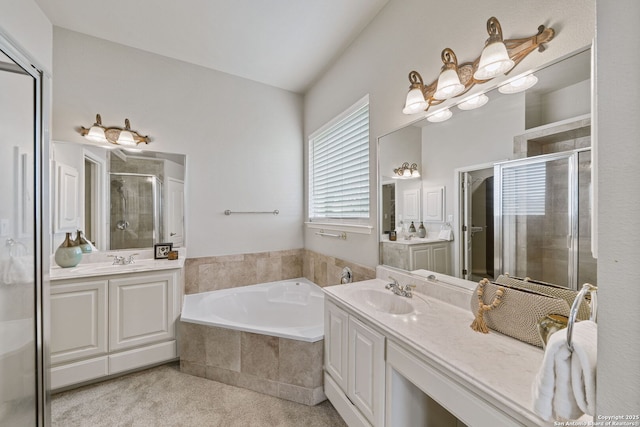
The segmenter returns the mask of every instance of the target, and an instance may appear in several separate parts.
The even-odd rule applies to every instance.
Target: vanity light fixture
[[[427,116],[426,119],[431,122],[436,123],[445,121],[452,117],[452,113],[450,109],[446,109],[440,110],[434,113]]]
[[[538,78],[533,74],[529,74],[519,78],[499,87],[498,90],[500,93],[507,94],[513,94],[521,92],[526,90],[534,86],[538,82]]]
[[[476,95],[465,100],[458,104],[457,107],[462,110],[471,110],[482,107],[487,103],[489,99],[487,95],[483,93]]]
[[[458,65],[457,59],[453,51],[447,48],[442,51],[441,56],[444,65],[438,79],[425,86],[422,76],[416,71],[411,71],[409,75],[410,87],[403,110],[403,114],[414,114],[426,111],[432,106],[440,104],[446,100],[464,94],[477,84],[485,83],[499,75],[509,72],[527,56],[536,49],[541,52],[545,50],[545,44],[554,38],[555,31],[540,24],[537,34],[524,38],[503,40],[502,31],[499,21],[495,17],[491,17],[487,22],[487,30],[489,37],[481,55],[473,61]]]
[[[399,168],[394,169],[394,176],[391,177],[397,179],[405,179],[418,178],[421,176],[418,170],[418,167],[416,163],[409,164],[408,162],[404,162]]]
[[[93,142],[106,144],[107,143],[131,147],[134,147],[141,143],[149,144],[150,140],[149,136],[144,136],[135,131],[130,129],[130,123],[129,119],[125,119],[125,128],[115,127],[106,127],[102,125],[101,117],[98,113],[96,116],[96,122],[88,129],[84,127],[80,127],[79,131],[82,136]]]

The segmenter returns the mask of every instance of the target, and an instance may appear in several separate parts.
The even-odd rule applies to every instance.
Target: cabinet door
[[[107,352],[107,280],[102,280],[77,283],[52,285],[50,290],[51,328],[51,361],[52,365],[103,354]]]
[[[325,369],[343,391],[347,391],[347,362],[348,340],[348,315],[343,311],[329,301],[325,301],[325,331],[324,335],[325,355]]]
[[[411,245],[410,250],[410,270],[424,269],[428,270],[432,270],[432,249],[430,245]]]
[[[160,274],[136,274],[129,277],[109,280],[109,347],[112,351],[175,338],[174,327],[174,302],[177,279],[175,273],[164,273]]]
[[[432,267],[430,270],[441,273],[445,274],[449,274],[450,259],[449,252],[449,244],[434,244],[432,247]]]
[[[347,394],[350,399],[374,427],[384,425],[384,394],[385,388],[384,383],[385,373],[384,350],[384,337],[350,315],[349,321],[348,386]]]

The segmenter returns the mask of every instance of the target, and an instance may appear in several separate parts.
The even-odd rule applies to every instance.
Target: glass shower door
[[[38,139],[38,114],[36,106],[39,101],[38,79],[32,74],[36,71],[27,65],[23,68],[3,51],[3,41],[0,37],[0,144],[0,246],[0,426],[35,426],[42,422],[40,391],[42,386],[41,348],[38,344],[40,305],[40,279],[36,272],[40,244],[39,235],[34,226],[38,192],[35,186],[39,152],[36,148]]]
[[[498,188],[495,201],[497,207],[496,226],[497,233],[496,274],[506,273],[520,277],[527,277],[568,287],[576,288],[575,267],[577,263],[576,251],[572,250],[576,246],[577,232],[577,197],[576,153],[570,152],[535,157],[498,164],[495,171]]]

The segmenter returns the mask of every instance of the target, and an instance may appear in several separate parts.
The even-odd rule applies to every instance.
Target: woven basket
[[[504,284],[499,284],[488,282],[481,282],[476,289],[470,302],[471,310],[478,320],[479,301],[478,290],[482,295],[482,304],[491,304],[498,295],[498,291],[502,290],[501,302],[493,309],[482,314],[481,321],[485,322],[487,327],[493,330],[533,345],[543,348],[543,342],[538,330],[538,322],[550,315],[569,316],[570,306],[565,299],[548,295],[531,290],[514,287]]]
[[[559,286],[554,284],[523,278],[513,277],[506,274],[498,277],[494,282],[498,284],[503,284],[519,288],[532,290],[544,294],[564,299],[570,308],[578,295],[578,291]],[[588,320],[591,312],[589,302],[591,298],[587,294],[580,305],[577,314],[577,320]]]

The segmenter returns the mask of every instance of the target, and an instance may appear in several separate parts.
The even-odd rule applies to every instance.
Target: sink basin
[[[414,309],[413,305],[404,297],[399,296],[387,291],[368,289],[358,294],[366,304],[378,311],[391,314],[402,315],[412,313]]]

